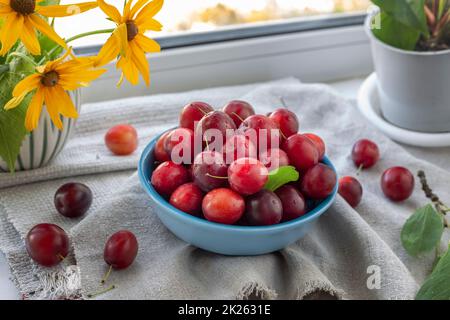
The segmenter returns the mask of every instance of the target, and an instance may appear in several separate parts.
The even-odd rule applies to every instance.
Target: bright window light
[[[152,35],[157,36],[176,34],[186,32],[202,32],[216,30],[227,26],[246,25],[254,23],[262,23],[270,21],[283,21],[297,19],[302,17],[336,13],[364,12],[370,4],[370,0],[246,0],[166,0],[163,8],[156,17],[164,26],[163,31]],[[98,8],[83,14],[71,17],[57,19],[55,24],[57,32],[66,38],[80,33],[100,29],[109,28],[114,26]],[[107,35],[97,35],[75,41],[73,46],[86,46],[99,44],[106,40]],[[123,6],[124,0],[108,0],[107,2],[119,8]],[[72,0],[62,0],[62,4],[77,2]]]

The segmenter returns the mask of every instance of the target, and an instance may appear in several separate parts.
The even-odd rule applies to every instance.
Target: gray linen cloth
[[[6,255],[16,284],[25,298],[79,298],[102,289],[100,280],[108,268],[103,260],[103,247],[108,236],[121,229],[131,230],[137,235],[140,246],[136,262],[127,270],[113,272],[108,282],[117,288],[96,298],[103,299],[244,299],[252,298],[279,299],[340,298],[345,299],[412,299],[432,266],[433,254],[416,259],[407,255],[400,243],[400,229],[412,211],[427,202],[417,180],[415,194],[405,203],[392,203],[383,196],[379,182],[384,169],[399,164],[414,171],[425,169],[431,185],[445,202],[450,203],[449,150],[405,149],[386,138],[363,120],[354,105],[324,85],[305,85],[292,78],[268,83],[127,99],[84,106],[75,135],[55,162],[48,167],[28,172],[19,172],[14,175],[0,174],[0,248]],[[219,108],[231,99],[243,99],[253,104],[259,113],[265,113],[281,105],[280,96],[299,115],[302,132],[315,132],[326,140],[328,154],[342,175],[354,175],[356,170],[349,155],[353,144],[357,139],[366,137],[378,142],[383,158],[374,168],[363,172],[359,178],[365,188],[362,204],[355,211],[339,197],[336,202],[306,237],[282,251],[258,257],[228,257],[209,253],[191,246],[178,239],[163,226],[152,210],[150,200],[140,186],[135,170],[140,152],[153,136],[176,124],[181,107],[192,100],[203,100]],[[56,223],[69,232],[73,248],[71,256],[58,267],[50,269],[41,268],[30,261],[22,240],[31,227],[42,222]],[[69,220],[57,214],[53,205],[53,194],[62,183],[77,180],[90,186],[95,196],[93,205],[87,216],[78,220]],[[118,123],[130,123],[136,127],[140,137],[140,150],[130,157],[112,156],[104,146],[103,137],[108,128]]]

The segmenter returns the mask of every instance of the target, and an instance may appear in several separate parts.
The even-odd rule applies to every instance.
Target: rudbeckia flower
[[[98,0],[98,5],[104,13],[108,15],[112,21],[116,23],[117,27],[111,36],[100,51],[96,63],[97,66],[105,65],[120,55],[119,59],[116,67],[122,70],[122,74],[119,84],[122,82],[124,77],[131,83],[135,85],[139,83],[139,72],[148,86],[150,83],[150,72],[148,63],[145,54],[151,52],[160,52],[160,45],[155,41],[145,36],[144,33],[149,30],[156,31],[161,31],[162,25],[156,20],[152,18],[159,12],[163,5],[164,0],[138,0],[134,6],[132,6],[133,0],[128,0],[125,5],[122,16],[115,7],[108,4],[103,0]]]
[[[19,38],[23,43],[29,52],[33,55],[39,55],[41,51],[40,45],[36,34],[36,30],[47,36],[62,47],[66,48],[65,42],[41,16],[48,17],[61,17],[68,16],[84,12],[97,7],[97,2],[89,2],[70,5],[57,5],[41,6],[35,0],[0,0],[0,18],[4,18],[4,24],[1,29],[0,34],[0,41],[2,45],[0,52],[0,56],[4,55],[9,51]]]
[[[44,103],[52,121],[57,128],[62,129],[63,125],[61,120],[60,115],[70,118],[77,118],[78,114],[72,100],[66,91],[71,91],[88,85],[88,83],[96,79],[103,74],[106,70],[98,69],[94,69],[92,58],[75,58],[69,49],[65,55],[54,61],[50,61],[44,65],[36,68],[36,73],[29,76],[24,79],[17,84],[13,91],[13,98],[3,107],[7,110],[17,107],[29,92],[35,91],[27,110],[25,122],[25,126],[28,131],[32,131],[37,127]],[[72,59],[66,60],[69,55],[72,55]]]

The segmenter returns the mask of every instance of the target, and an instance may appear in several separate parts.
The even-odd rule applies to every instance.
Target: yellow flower
[[[139,84],[139,72],[148,86],[150,83],[150,72],[148,63],[145,54],[151,52],[160,52],[160,45],[155,41],[145,36],[144,33],[149,30],[157,31],[161,31],[162,26],[158,21],[152,18],[162,9],[164,0],[138,0],[134,6],[132,6],[133,0],[128,0],[125,5],[122,16],[115,7],[108,4],[103,0],[98,0],[98,6],[116,23],[117,27],[98,54],[96,66],[101,66],[108,63],[120,55],[119,59],[117,63],[117,68],[122,69],[122,75],[119,84],[122,83],[124,77],[134,85]]]
[[[66,48],[65,42],[41,16],[50,17],[62,17],[77,14],[97,7],[97,2],[89,2],[70,5],[57,5],[41,6],[34,0],[0,0],[0,18],[4,18],[4,24],[0,31],[0,41],[2,45],[0,52],[0,56],[5,55],[17,41],[19,37],[27,49],[32,55],[39,55],[41,51],[40,45],[36,35],[36,30],[40,31],[62,47]]]
[[[17,107],[29,92],[35,91],[28,107],[25,122],[25,126],[28,131],[32,131],[37,127],[44,103],[52,121],[61,130],[63,126],[60,116],[75,118],[79,116],[70,97],[66,91],[72,91],[84,86],[101,76],[106,70],[98,69],[93,69],[93,62],[92,58],[76,58],[72,56],[72,59],[66,60],[69,55],[72,55],[70,49],[65,55],[54,61],[50,61],[44,65],[36,68],[36,73],[29,76],[18,83],[13,91],[13,98],[3,107],[7,110]]]

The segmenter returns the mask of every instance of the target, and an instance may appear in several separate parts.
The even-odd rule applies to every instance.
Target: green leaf
[[[8,60],[12,60],[9,65],[11,72],[9,80],[10,84],[14,87],[16,83],[20,81],[24,77],[33,73],[35,69],[36,65],[33,58],[27,51],[25,47],[21,44],[8,54]]]
[[[384,12],[380,13],[381,28],[377,29],[376,28],[372,29],[373,33],[379,40],[387,44],[400,49],[407,50],[414,50],[418,41],[420,37],[420,31],[405,25],[396,20]]]
[[[1,64],[0,67],[0,76],[1,76],[5,73],[9,71],[9,65],[7,65]]]
[[[39,34],[38,38],[41,48],[41,55],[35,57],[35,61],[38,63],[44,63],[48,61],[54,60],[60,56],[64,48],[60,46],[52,40],[46,36],[42,34]]]
[[[38,4],[41,6],[55,5],[59,5],[61,1],[59,0],[43,0]]]
[[[450,247],[444,256],[440,258],[440,259],[433,271],[431,275],[427,278],[425,282],[419,291],[416,297],[417,300],[450,300]]]
[[[408,219],[403,227],[401,234],[401,240],[404,247],[409,254],[415,256],[421,253],[428,252],[434,249],[439,244],[444,228],[443,218],[434,208],[431,204],[419,209]]]
[[[0,79],[0,156],[7,164],[10,169],[13,173],[16,160],[19,154],[22,143],[27,133],[24,125],[26,112],[30,99],[30,95],[26,97],[22,103],[17,107],[8,111],[4,110],[4,105],[8,102],[11,97],[11,93],[18,80],[16,75],[8,73]]]
[[[18,107],[8,111],[4,110],[4,106],[12,97],[12,92],[17,83],[26,76],[34,72],[35,66],[31,55],[27,55],[26,49],[21,44],[12,51],[15,55],[10,56],[12,59],[9,65],[9,71],[0,75],[0,157],[7,163],[10,170],[14,172],[14,166],[19,153],[23,141],[27,133],[24,125],[26,113],[32,94],[29,94]]]
[[[271,191],[275,191],[282,186],[291,182],[299,181],[299,172],[292,166],[283,166],[269,173],[269,178],[264,188]]]
[[[385,13],[401,24],[405,25],[422,33],[425,35],[429,34],[424,8],[425,4],[425,0],[394,0],[396,1],[388,0],[372,0],[373,3],[380,7],[381,11]]]

